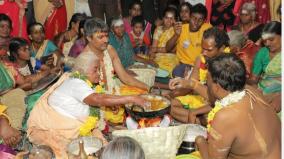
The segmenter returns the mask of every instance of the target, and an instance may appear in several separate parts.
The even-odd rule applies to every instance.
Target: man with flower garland
[[[208,140],[200,136],[195,139],[196,144],[203,159],[275,159],[279,159],[281,156],[281,122],[272,108],[264,102],[261,95],[251,87],[245,88],[246,78],[246,71],[244,63],[236,56],[232,54],[224,54],[213,59],[208,62],[208,74],[207,79],[208,91],[208,95],[211,103],[215,103],[215,106],[208,115],[208,123],[207,127],[208,135]]]
[[[219,29],[215,27],[208,29],[204,32],[201,45],[202,49],[201,55],[196,58],[192,72],[187,74],[185,78],[175,78],[170,81],[169,86],[173,91],[169,96],[174,97],[184,95],[188,93],[192,90],[197,94],[201,96],[206,100],[208,99],[207,92],[206,78],[207,74],[206,61],[212,58],[222,55],[225,50],[229,45],[229,38],[226,32]],[[187,110],[182,107],[183,102],[176,99],[172,100],[171,115],[178,120],[187,123],[195,123],[197,118],[195,117],[208,113],[211,109],[210,105],[205,106],[195,109]],[[180,97],[177,98],[180,99]],[[190,100],[193,101],[193,99]]]

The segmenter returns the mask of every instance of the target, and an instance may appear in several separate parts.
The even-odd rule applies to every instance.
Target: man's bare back
[[[236,133],[236,137],[232,145],[228,158],[233,159],[253,159],[251,158],[260,159],[277,159],[281,157],[280,153],[281,149],[281,125],[280,120],[274,110],[268,105],[264,104],[261,100],[261,96],[251,89],[250,88],[243,100],[227,108],[226,116],[230,117],[235,116],[235,122],[232,126],[237,129]]]

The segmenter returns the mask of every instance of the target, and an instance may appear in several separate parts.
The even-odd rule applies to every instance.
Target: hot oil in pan
[[[149,96],[148,95],[147,100],[149,100],[151,104],[150,110],[148,111],[157,111],[165,108],[166,106],[167,108],[167,103],[160,97],[153,97]]]

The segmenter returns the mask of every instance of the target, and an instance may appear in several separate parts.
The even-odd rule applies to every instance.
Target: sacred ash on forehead
[[[119,20],[114,20],[112,25],[115,27],[116,27],[120,26],[124,24],[122,20],[123,19],[117,19]]]
[[[36,30],[42,30],[43,29],[41,25],[35,25],[34,28]]]
[[[262,33],[262,39],[265,40],[273,37],[277,34],[273,33],[264,33],[266,32]]]

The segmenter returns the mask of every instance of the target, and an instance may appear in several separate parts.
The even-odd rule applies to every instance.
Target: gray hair
[[[89,72],[87,72],[91,64],[92,64],[98,60],[98,57],[92,52],[85,52],[83,53],[82,53],[76,58],[74,63],[75,63],[72,71],[78,71],[80,74],[85,75],[88,73]]]
[[[88,19],[85,21],[84,28],[84,32],[86,36],[90,36],[97,32],[108,32],[108,27],[104,21],[98,18],[90,18],[92,19]]]
[[[241,31],[235,30],[233,30],[228,33],[228,34],[230,41],[230,46],[236,46],[242,48],[245,44],[247,40],[247,38]]]
[[[247,2],[243,4],[240,11],[244,10],[248,11],[251,15],[254,21],[256,17],[256,7],[254,3],[251,3]]]
[[[101,156],[101,159],[145,159],[145,155],[143,150],[137,141],[129,137],[117,137],[107,145],[103,152]]]

